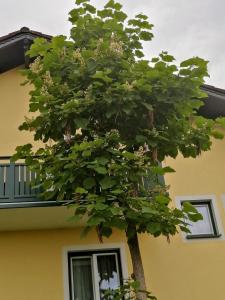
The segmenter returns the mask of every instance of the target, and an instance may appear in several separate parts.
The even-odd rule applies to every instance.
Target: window
[[[203,217],[203,220],[201,220],[197,222],[192,222],[188,220],[189,225],[189,229],[192,233],[187,234],[186,238],[188,239],[199,238],[211,238],[220,237],[217,226],[214,212],[212,202],[211,200],[191,200],[187,202],[189,202],[194,206]]]
[[[120,257],[120,253],[118,249],[114,250],[106,251],[96,251],[72,252],[68,254],[69,276],[70,300],[99,300],[103,299],[104,290],[111,289],[116,289],[121,285],[122,275]]]

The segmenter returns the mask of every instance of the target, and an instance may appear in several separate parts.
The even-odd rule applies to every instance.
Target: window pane
[[[91,263],[91,259],[92,258],[89,257],[85,258],[73,258],[72,261],[72,274],[73,294],[73,300],[94,300],[93,292],[92,271]]]
[[[104,290],[111,289],[115,289],[119,287],[120,286],[119,275],[119,271],[117,267],[117,260],[116,254],[112,254],[114,255],[97,255],[97,261],[98,273],[99,279],[98,277],[99,282],[100,294],[100,299],[103,299]]]
[[[213,226],[212,225],[211,216],[209,210],[209,205],[207,204],[201,204],[195,205],[192,203],[199,213],[201,213],[204,219],[197,222],[193,222],[189,221],[190,225],[189,228],[191,232],[192,235],[207,234],[214,234]]]

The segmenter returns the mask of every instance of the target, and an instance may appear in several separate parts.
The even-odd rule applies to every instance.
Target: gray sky
[[[199,56],[210,61],[209,67],[210,79],[207,79],[207,83],[214,85],[218,87],[225,88],[225,16],[225,0],[120,0],[129,16],[142,12],[148,15],[151,21],[155,26],[153,31],[155,36],[153,40],[149,45],[145,47],[145,53],[148,58],[164,50],[175,56],[178,61],[194,56]],[[70,24],[67,20],[69,11],[74,7],[74,0],[68,0],[0,0],[0,18],[1,22],[0,31],[0,36],[11,32],[17,30],[23,26],[52,35],[69,33]],[[106,3],[106,0],[92,0],[92,3],[100,7]]]

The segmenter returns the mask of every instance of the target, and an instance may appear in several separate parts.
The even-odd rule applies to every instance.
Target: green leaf
[[[114,0],[109,0],[111,1],[108,1],[104,7],[105,8],[111,8],[115,9],[115,6],[116,4]],[[121,4],[119,9],[123,6]]]
[[[167,52],[162,52],[159,56],[161,57],[164,62],[172,62],[176,59],[171,55],[167,54]]]
[[[100,184],[103,190],[111,188],[116,184],[115,180],[113,178],[106,176],[108,177],[104,177],[101,181],[100,179]]]
[[[113,14],[111,9],[104,9],[102,10],[98,10],[97,13],[98,16],[104,19],[107,18],[113,17]],[[105,27],[106,23],[106,21],[104,25]]]
[[[66,40],[67,38],[66,36],[60,35],[58,36],[56,36],[52,38],[51,43],[52,48],[57,49],[65,47],[67,44]]]
[[[83,3],[89,2],[91,0],[77,0],[74,2],[78,5],[82,4]]]
[[[155,235],[158,236],[161,232],[161,225],[158,223],[152,223],[148,225],[147,228],[148,232],[155,236]]]
[[[190,202],[186,201],[182,203],[182,207],[184,212],[189,213],[198,213],[197,209],[190,203]]]
[[[163,205],[168,205],[170,201],[170,198],[166,196],[162,195],[157,195],[155,199],[156,199],[157,202]]]
[[[125,150],[122,154],[124,157],[130,160],[132,160],[136,159],[136,155],[133,153],[126,151]]]
[[[109,227],[104,227],[104,225],[101,229],[101,234],[106,237],[109,238],[110,237],[112,233],[112,229]]]
[[[96,183],[94,178],[90,177],[88,178],[87,178],[83,181],[83,185],[86,190],[89,190],[93,188],[94,187]]]
[[[150,41],[152,39],[153,35],[151,32],[147,31],[141,31],[140,35],[140,39],[146,41]]]
[[[119,21],[124,22],[122,21],[126,20],[127,16],[127,14],[126,14],[121,11],[117,11],[114,13],[114,17]]]
[[[151,104],[146,102],[144,102],[141,104],[149,110],[149,111],[153,111],[153,108]]]
[[[142,209],[142,213],[153,214],[158,214],[156,210],[149,206],[143,206]]]
[[[117,229],[123,230],[127,229],[127,225],[126,221],[120,218],[119,219],[117,215],[111,222],[112,223],[110,223],[112,227],[119,228]]]
[[[96,12],[96,8],[95,7],[91,5],[86,3],[84,6],[86,10],[87,11],[88,11],[93,14],[97,13]]]
[[[27,52],[27,55],[29,55],[29,57],[33,57],[35,58],[41,55],[41,56],[46,54],[46,53],[50,48],[50,44],[46,39],[42,38],[36,38],[30,48]]]
[[[122,209],[119,207],[110,207],[110,212],[115,216],[121,215]]]
[[[97,216],[93,216],[87,221],[87,225],[90,226],[96,226],[100,224],[106,220],[102,217]]]
[[[93,168],[95,169],[94,170],[98,173],[104,175],[108,173],[107,169],[105,167],[101,166],[97,166]]]
[[[84,227],[81,231],[81,235],[80,233],[81,238],[82,238],[86,237],[89,232],[91,231],[92,227],[91,226],[88,226]]]
[[[89,192],[83,188],[79,187],[77,187],[75,191],[76,193],[81,194],[86,194]]]
[[[136,135],[136,141],[139,143],[144,144],[146,142],[147,138],[145,136],[141,135]]]
[[[157,166],[153,166],[155,167],[151,167],[151,169],[152,173],[163,176],[167,173],[171,173],[175,172],[175,170],[168,166],[161,168],[163,167]]]
[[[81,128],[85,129],[87,126],[89,122],[89,120],[84,118],[76,118],[75,122],[76,122],[77,129]]]
[[[143,52],[139,50],[135,50],[135,56],[139,58],[145,57],[144,56]]]
[[[223,139],[224,138],[224,134],[222,132],[218,131],[214,131],[216,130],[212,131],[212,133],[211,133],[214,138],[219,139]]]
[[[198,221],[203,220],[203,216],[199,213],[195,213],[197,214],[188,214],[188,218],[193,222],[197,222]]]
[[[120,195],[120,194],[124,193],[124,191],[120,189],[114,189],[116,190],[112,190],[112,194],[116,195]]]
[[[163,170],[164,174],[167,173],[172,173],[176,172],[174,169],[169,166],[165,166],[167,167],[163,167]]]
[[[223,117],[218,118],[216,120],[216,124],[217,124],[223,128],[225,128],[225,118]]]
[[[90,157],[92,153],[90,150],[86,150],[82,152],[82,156],[85,157]]]
[[[187,227],[183,226],[180,225],[179,227],[182,231],[186,233],[190,233],[190,231]]]
[[[136,18],[144,20],[147,20],[148,18],[149,17],[143,14],[139,14],[134,17]]]
[[[39,109],[40,105],[39,103],[35,102],[36,103],[31,103],[29,104],[29,108],[30,112],[35,112]]]
[[[69,223],[70,222],[74,222],[75,223],[81,220],[82,217],[79,215],[74,215],[68,218]]]
[[[102,203],[98,203],[94,206],[95,210],[99,211],[97,210],[101,211],[106,210],[108,207],[109,206]]]
[[[106,73],[102,71],[96,71],[96,73],[91,77],[94,79],[98,79],[104,81],[106,83],[111,83],[112,81],[113,80],[109,77],[108,77]]]
[[[107,158],[103,157],[99,157],[95,160],[97,160],[98,164],[102,165],[106,165],[109,161]]]
[[[155,58],[152,58],[151,62],[153,63],[157,63],[159,60],[159,58],[157,57],[153,57]]]

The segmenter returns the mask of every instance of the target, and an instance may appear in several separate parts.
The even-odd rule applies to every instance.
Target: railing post
[[[9,171],[9,176],[8,180],[9,188],[9,197],[10,201],[14,202],[15,190],[15,163],[10,162]]]

